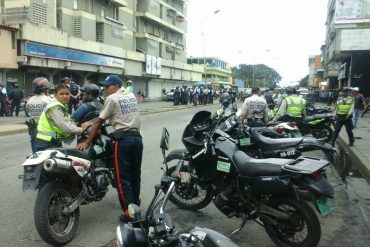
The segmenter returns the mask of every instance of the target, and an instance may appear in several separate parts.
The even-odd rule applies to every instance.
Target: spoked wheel
[[[184,166],[180,172],[181,178],[181,182],[177,183],[174,189],[169,198],[170,201],[180,208],[185,209],[194,210],[198,210],[203,208],[207,206],[211,202],[212,198],[212,192],[211,187],[204,189],[199,186],[196,182],[196,179],[193,174],[190,173],[187,166]],[[175,166],[168,169],[167,175],[171,175],[175,171],[176,167]]]
[[[41,238],[46,242],[52,245],[57,246],[65,245],[74,238],[79,222],[79,207],[73,213],[64,213],[63,209],[70,204],[73,197],[69,188],[64,184],[56,181],[47,184],[40,190],[35,204],[34,217],[36,228]]]
[[[320,128],[313,128],[311,132],[314,137],[318,139],[324,139],[326,141],[330,141],[332,139],[333,131],[329,126],[323,126]]]
[[[321,229],[320,224],[316,215],[312,208],[304,201],[299,201],[291,197],[272,198],[268,203],[268,205],[289,216],[288,220],[272,217],[274,216],[268,216],[268,220],[262,216],[261,219],[264,223],[265,229],[270,238],[276,245],[284,247],[308,247],[317,246],[320,240],[321,234]]]

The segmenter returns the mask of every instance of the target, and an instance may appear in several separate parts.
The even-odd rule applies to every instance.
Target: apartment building
[[[326,25],[327,26],[325,47],[322,48],[324,69],[325,71],[324,75],[328,82],[330,88],[340,88],[344,86],[358,86],[363,93],[370,95],[370,71],[368,66],[370,62],[370,2],[367,0],[329,0]]]
[[[192,57],[187,59],[188,64],[196,65],[200,65],[204,67],[204,72],[202,76],[202,80],[205,84],[210,85],[217,89],[222,86],[225,88],[230,88],[232,84],[232,73],[231,68],[228,63],[217,58],[213,57]]]
[[[323,77],[324,71],[323,67],[321,63],[321,56],[319,55],[313,55],[309,57],[309,61],[308,63],[309,67],[309,71],[308,86],[311,87],[315,87],[317,88],[322,86],[326,86],[326,82],[324,82],[324,78]]]
[[[190,84],[201,79],[204,67],[197,65],[188,65],[186,59],[186,1],[182,0],[2,0],[1,20],[5,24],[19,28],[16,45],[18,69],[8,70],[5,77],[16,78],[20,85],[27,91],[31,91],[31,81],[38,76],[45,76],[55,83],[59,83],[60,79],[67,76],[82,85],[87,79],[96,82],[103,80],[109,74],[119,74],[126,80],[131,79],[134,83],[134,93],[141,89],[149,98],[161,97],[161,88],[171,88],[177,85]]]

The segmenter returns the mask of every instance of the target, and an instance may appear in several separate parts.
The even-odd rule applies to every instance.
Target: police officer
[[[31,119],[25,122],[28,127],[31,143],[32,152],[35,152],[35,143],[37,131],[37,126],[38,120],[43,111],[47,104],[51,102],[52,98],[48,95],[48,91],[51,87],[51,83],[45,77],[39,77],[34,79],[32,83],[33,91],[36,94],[30,98],[25,106],[27,111],[31,118]]]
[[[68,86],[61,84],[56,87],[55,92],[55,99],[48,103],[44,109],[40,117],[37,127],[37,133],[36,137],[35,146],[36,151],[44,150],[48,148],[61,147],[62,145],[62,141],[70,144],[74,139],[74,134],[80,134],[86,130],[89,126],[88,123],[79,127],[72,121],[68,112],[67,106],[70,98],[70,92]]]
[[[354,139],[352,129],[352,115],[354,108],[354,102],[353,97],[349,96],[349,89],[347,88],[343,88],[342,91],[342,96],[338,98],[336,106],[336,117],[335,128],[331,142],[331,143],[334,147],[336,140],[343,125],[345,126],[346,130],[349,140],[349,146],[353,146],[354,142]]]
[[[252,96],[246,99],[245,100],[242,106],[241,111],[240,119],[241,123],[245,123],[249,126],[252,127],[256,127],[265,126],[268,120],[268,109],[266,100],[264,98],[260,97],[260,89],[256,87],[252,89]]]
[[[33,91],[35,95],[31,97],[28,101],[26,105],[26,107],[28,114],[32,117],[39,117],[43,111],[44,107],[53,99],[48,95],[48,91],[51,87],[52,86],[50,82],[46,78],[42,77],[38,77],[33,80],[32,85]]]
[[[18,117],[20,109],[21,100],[23,99],[24,95],[22,90],[20,89],[18,84],[14,84],[14,88],[11,91],[9,95],[9,99],[13,100],[12,101],[11,106],[11,117],[13,114],[14,109],[15,109],[15,113],[17,117]]]
[[[278,111],[276,115],[272,121],[270,123],[274,122],[278,119],[282,117],[283,121],[294,121],[296,122],[298,127],[300,127],[302,121],[306,115],[305,106],[306,108],[306,100],[301,97],[297,95],[297,90],[293,87],[291,87],[286,89],[286,93],[289,95],[284,99],[283,99]]]
[[[99,113],[103,106],[101,102],[98,98],[100,94],[100,90],[98,86],[94,84],[90,83],[89,84],[85,84],[81,89],[82,92],[84,97],[83,102],[80,106],[72,115],[72,119],[79,125],[84,122],[89,121],[99,116]]]
[[[133,93],[127,90],[119,90],[122,85],[122,81],[117,75],[109,75],[104,81],[100,83],[103,87],[108,96],[98,118],[94,123],[92,131],[87,140],[77,145],[76,149],[85,150],[91,144],[94,137],[98,132],[105,121],[108,119],[114,130],[112,137],[115,141],[114,148],[114,161],[117,184],[117,188],[119,199],[123,213],[120,218],[121,221],[126,221],[128,218],[127,208],[130,203],[140,205],[140,199],[141,163],[142,159],[143,145],[142,138],[140,132],[140,115],[136,98]]]

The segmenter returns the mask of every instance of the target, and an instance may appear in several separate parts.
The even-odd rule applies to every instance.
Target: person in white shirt
[[[258,88],[253,88],[252,91],[252,95],[253,96],[246,98],[241,109],[241,113],[240,118],[241,123],[246,123],[248,126],[253,127],[265,126],[268,121],[268,113],[269,113],[266,100],[261,97],[260,96],[260,89]]]

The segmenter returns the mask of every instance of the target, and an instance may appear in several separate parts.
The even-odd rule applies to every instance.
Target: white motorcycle
[[[94,139],[93,143],[87,151],[81,151],[71,148],[61,148],[49,149],[31,154],[22,165],[24,168],[24,174],[19,177],[23,179],[23,190],[38,190],[34,211],[34,218],[37,231],[43,240],[49,244],[58,246],[67,244],[74,238],[79,222],[79,206],[101,200],[106,194],[111,183],[114,188],[115,184],[113,169],[113,142],[107,135],[105,127],[103,127],[101,134]]]

